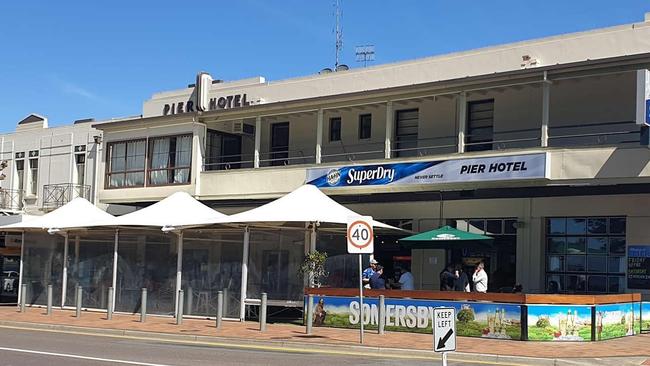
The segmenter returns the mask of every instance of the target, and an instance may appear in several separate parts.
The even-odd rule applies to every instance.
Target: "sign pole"
[[[443,352],[442,355],[442,366],[447,366],[447,352]]]
[[[363,298],[363,282],[362,277],[363,273],[362,262],[362,254],[359,254],[359,295],[360,317],[360,343],[363,344],[364,340],[364,319]]]

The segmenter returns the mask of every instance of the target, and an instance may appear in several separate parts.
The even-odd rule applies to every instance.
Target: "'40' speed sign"
[[[353,254],[372,254],[374,251],[374,236],[372,223],[373,221],[371,217],[367,216],[360,216],[362,217],[349,218],[347,226],[347,243],[348,253]]]

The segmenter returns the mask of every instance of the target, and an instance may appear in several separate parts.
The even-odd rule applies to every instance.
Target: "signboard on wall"
[[[547,158],[545,152],[535,154],[460,159],[405,163],[347,166],[331,168],[312,168],[307,170],[306,183],[314,185],[320,188],[332,188],[358,186],[377,186],[410,185],[445,183],[463,183],[468,182],[531,179],[546,179],[546,162]]]
[[[646,245],[628,245],[628,252],[627,275],[627,289],[635,289],[650,290],[650,246]]]

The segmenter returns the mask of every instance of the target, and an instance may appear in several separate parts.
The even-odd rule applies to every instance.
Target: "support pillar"
[[[547,78],[547,72],[544,72],[544,80],[542,84],[542,113],[540,143],[541,147],[548,147],[548,133],[550,114],[550,86],[551,82]]]
[[[182,302],[179,301],[179,295],[182,290],[182,282],[181,284],[182,276],[182,271],[183,249],[183,234],[181,230],[178,234],[178,244],[177,263],[176,278],[175,295],[176,293],[175,300],[176,307],[175,312],[177,319],[182,316]]]
[[[458,96],[458,102],[457,109],[458,107],[457,117],[458,135],[457,139],[458,153],[465,153],[465,139],[467,120],[467,96],[465,92],[461,92]]]
[[[393,105],[392,101],[388,101],[386,104],[385,132],[385,159],[391,159],[391,142],[393,135],[394,120]]]
[[[323,109],[319,109],[317,113],[316,147],[315,156],[315,164],[321,164],[322,160],[322,151],[323,135],[324,113]]]
[[[24,262],[24,257],[25,235],[24,230],[21,234],[21,250],[19,266],[19,275],[18,292],[17,297],[18,295],[18,304],[22,298],[23,294],[23,284]]]
[[[248,264],[249,253],[250,230],[246,226],[244,233],[243,250],[242,254],[241,277],[240,306],[240,321],[244,322],[245,318],[245,310],[246,306],[245,303],[247,295]]]
[[[113,264],[112,275],[112,287],[114,292],[114,296],[110,300],[113,311],[115,308],[117,288],[116,286],[117,282],[118,258],[118,253],[119,233],[119,229],[115,229],[114,242]]]
[[[69,237],[67,232],[64,232],[64,250],[63,261],[62,282],[62,286],[61,307],[64,308],[65,304],[67,288],[68,256]]]
[[[261,121],[261,117],[257,115],[255,125],[255,135],[254,158],[254,168],[259,168],[260,166],[260,160],[261,138],[261,130],[262,126]]]

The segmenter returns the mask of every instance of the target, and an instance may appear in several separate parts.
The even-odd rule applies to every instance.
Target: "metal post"
[[[247,295],[248,264],[249,248],[250,232],[248,227],[246,227],[244,232],[243,247],[241,271],[241,278],[240,301],[240,321],[244,322],[245,318],[245,303]]]
[[[182,317],[182,305],[183,305],[182,301],[179,301],[179,294],[182,294],[181,284],[182,276],[182,267],[183,245],[183,233],[179,231],[178,236],[178,245],[177,262],[176,285],[176,311],[175,311],[177,318],[180,316]]]
[[[76,303],[76,317],[80,319],[82,304],[82,300],[83,290],[81,286],[77,286]]]
[[[314,295],[310,294],[307,297],[307,301],[306,328],[306,332],[307,336],[312,334],[313,322],[313,296]]]
[[[362,263],[362,254],[359,254],[359,261],[358,259],[359,267],[359,298],[360,314],[360,318],[359,322],[360,326],[360,343],[363,344],[364,338],[364,320],[363,297],[363,291],[362,270],[363,272]]]
[[[47,306],[46,315],[50,315],[52,314],[53,298],[53,287],[50,283],[47,287]]]
[[[182,324],[183,314],[183,310],[184,294],[183,290],[179,290],[177,298],[178,298],[177,308],[176,325],[180,325]]]
[[[262,293],[261,295],[260,316],[260,331],[262,332],[266,331],[267,319],[267,293]]]
[[[218,291],[217,298],[217,307],[216,324],[216,328],[220,330],[222,322],[223,315],[224,295],[223,291]]]
[[[146,321],[147,311],[147,288],[142,288],[141,299],[141,307],[140,322],[144,322]]]
[[[385,296],[380,294],[379,299],[379,305],[378,334],[383,335],[385,332],[385,321],[386,317],[385,308]]]
[[[20,299],[20,312],[24,313],[25,312],[27,291],[27,284],[22,284]]]
[[[19,268],[19,274],[18,294],[18,299],[19,305],[25,291],[23,289],[23,278],[24,256],[24,239],[25,235],[24,230],[21,234],[21,250]]]
[[[442,366],[447,366],[447,352],[443,352],[442,355]]]
[[[64,232],[64,254],[63,261],[62,282],[62,286],[61,307],[64,308],[65,304],[67,289],[67,283],[68,259],[68,255],[69,237],[67,232]]]
[[[114,242],[113,264],[112,277],[112,287],[115,292],[115,290],[117,285],[118,255],[119,230],[120,229],[115,229]],[[111,307],[114,312],[116,300],[114,295],[111,301]]]
[[[107,320],[112,320],[113,312],[113,304],[114,292],[114,288],[109,286],[108,291],[107,311]]]

